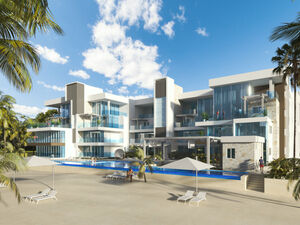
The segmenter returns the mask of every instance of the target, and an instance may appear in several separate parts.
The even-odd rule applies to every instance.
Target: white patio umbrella
[[[52,166],[52,189],[54,189],[54,166],[58,164],[59,164],[47,158],[40,157],[34,156],[29,157],[25,158],[28,167],[32,167],[45,166]]]
[[[197,160],[192,159],[188,157],[187,157],[180,160],[174,161],[176,162],[169,163],[165,165],[160,167],[161,168],[172,169],[191,170],[196,171],[196,192],[198,192],[198,171],[212,168],[213,166],[202,162]]]

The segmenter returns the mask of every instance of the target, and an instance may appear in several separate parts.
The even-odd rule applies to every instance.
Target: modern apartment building
[[[203,153],[207,162],[224,169],[253,169],[261,156],[268,162],[279,157],[293,157],[293,93],[288,82],[282,80],[282,76],[272,74],[272,69],[258,71],[218,78],[209,80],[209,89],[190,92],[183,92],[183,88],[175,84],[173,79],[165,77],[155,81],[153,97],[144,99],[135,100],[124,97],[106,93],[101,89],[77,82],[65,85],[65,96],[60,98],[46,101],[44,105],[58,109],[59,115],[50,122],[42,127],[32,128],[28,130],[34,133],[34,138],[30,140],[30,144],[36,146],[36,154],[42,156],[52,156],[66,158],[90,156],[101,157],[109,157],[122,156],[128,149],[130,145],[138,145],[142,147],[147,155],[161,154],[163,158],[168,158],[173,154],[177,152]],[[300,128],[299,123],[300,117],[298,112],[297,156],[300,157]],[[296,107],[300,108],[299,100]]]

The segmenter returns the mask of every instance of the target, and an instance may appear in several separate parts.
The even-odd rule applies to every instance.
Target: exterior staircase
[[[249,172],[246,184],[246,188],[247,190],[251,190],[259,192],[264,192],[265,189],[264,176],[263,174],[256,174],[254,173],[250,174]]]

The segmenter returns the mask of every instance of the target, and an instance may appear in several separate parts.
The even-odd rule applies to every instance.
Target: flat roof
[[[282,77],[281,75],[277,75],[273,73],[273,68],[269,69],[268,69],[250,72],[233,75],[225,76],[217,78],[211,79],[209,81],[209,87],[223,86],[226,85],[237,83],[241,83],[255,81],[265,79],[271,79],[276,83],[281,83],[282,81]]]
[[[200,90],[188,92],[183,93],[179,96],[179,100],[185,100],[197,98],[204,97],[208,97],[213,96],[213,90],[211,89],[203,89],[205,90]]]

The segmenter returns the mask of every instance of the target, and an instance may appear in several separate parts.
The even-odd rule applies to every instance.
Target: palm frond
[[[29,44],[23,41],[11,40],[0,39],[0,68],[10,83],[14,86],[19,90],[23,92],[30,91],[32,83],[30,75],[26,65],[29,64],[33,70],[37,73],[40,67],[40,60],[38,55],[35,49]]]

